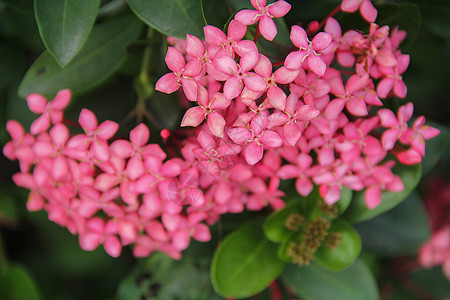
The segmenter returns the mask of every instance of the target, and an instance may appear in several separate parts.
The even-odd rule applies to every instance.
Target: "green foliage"
[[[38,300],[42,299],[41,295],[35,282],[31,274],[23,267],[19,265],[12,265],[2,269],[0,273],[0,299],[27,300]]]
[[[279,276],[284,266],[284,262],[278,259],[276,254],[277,246],[266,239],[261,228],[262,223],[262,219],[260,218],[246,224],[227,236],[220,244],[213,257],[211,265],[211,281],[216,292],[225,297],[240,298],[248,297],[265,289],[273,280]]]
[[[128,17],[114,19],[96,26],[82,51],[65,67],[61,68],[48,51],[45,51],[34,63],[28,71],[19,87],[19,95],[24,98],[31,93],[39,93],[47,97],[53,97],[58,90],[69,88],[76,94],[86,91],[99,85],[114,73],[118,68],[125,57],[124,47],[138,38],[141,26],[134,18]]]
[[[211,299],[212,292],[209,280],[209,273],[207,267],[203,267],[208,264],[208,259],[194,256],[185,255],[179,262],[161,253],[155,253],[147,260],[142,260],[137,266],[121,283],[118,288],[117,296],[117,300],[139,300],[144,299],[160,300],[173,299],[198,300],[206,300]]]
[[[62,68],[71,61],[83,46],[93,26],[98,10],[100,0],[86,0],[81,2],[77,0],[64,0],[60,1],[46,0],[34,0],[35,14],[41,37],[47,49]]]
[[[351,266],[358,257],[361,250],[361,240],[357,232],[350,223],[342,219],[340,219],[332,223],[330,230],[330,235],[337,234],[337,243],[335,247],[331,247],[327,244],[327,240],[316,252],[314,257],[317,262],[327,269],[335,271],[339,271]]]
[[[402,47],[407,47],[412,44],[417,37],[420,31],[422,23],[421,12],[417,7],[417,6],[411,3],[396,4],[394,3],[385,3],[377,6],[378,12],[376,23],[381,26],[388,25],[392,31],[397,25],[401,30],[407,30],[407,36],[405,40],[402,44]]]
[[[352,202],[348,209],[344,215],[347,219],[353,222],[361,222],[372,218],[391,209],[403,201],[413,190],[417,185],[421,177],[422,171],[421,164],[409,166],[398,164],[393,168],[393,173],[397,175],[402,179],[404,186],[404,190],[400,192],[393,192],[383,191],[381,202],[376,208],[372,209],[367,208],[364,198],[364,192],[359,192],[354,195]]]
[[[450,36],[450,20],[448,16],[450,15],[450,2],[446,0],[409,0],[416,4],[420,10],[424,21],[424,27],[431,32],[439,37],[448,39]]]
[[[293,289],[298,296],[308,299],[319,300],[358,300],[362,299],[369,300],[374,300],[379,299],[377,288],[375,280],[367,267],[361,260],[357,260],[351,267],[339,272],[330,271],[313,262],[309,266],[301,268],[294,265],[287,265],[281,275],[281,279],[284,284]]]
[[[357,224],[356,228],[360,234],[363,242],[363,249],[373,254],[380,256],[414,255],[422,244],[430,238],[430,231],[428,219],[417,192],[413,192],[407,199],[395,208],[368,221]]]
[[[163,1],[157,0],[127,0],[128,4],[135,14],[146,23],[162,33],[179,38],[185,38],[187,34],[203,37],[203,26],[206,25],[203,18],[202,13],[201,1],[195,0]]]

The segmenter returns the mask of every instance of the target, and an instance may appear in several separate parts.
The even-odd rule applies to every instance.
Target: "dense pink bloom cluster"
[[[165,60],[170,71],[156,83],[156,90],[171,94],[180,88],[192,105],[184,115],[181,126],[197,127],[185,140],[179,141],[182,158],[171,158],[156,144],[148,144],[150,132],[142,123],[131,131],[129,140],[111,140],[119,128],[117,123],[108,120],[99,124],[93,112],[82,109],[78,121],[84,133],[71,136],[62,119],[63,110],[70,100],[70,91],[62,90],[51,103],[36,93],[27,97],[30,110],[41,115],[32,125],[28,134],[17,121],[8,121],[7,128],[13,139],[4,148],[5,156],[20,161],[20,172],[12,177],[16,184],[31,190],[27,209],[48,211],[50,219],[78,235],[82,249],[91,250],[102,244],[110,256],[119,256],[122,246],[132,244],[135,256],[146,256],[158,249],[177,259],[193,238],[203,242],[210,239],[208,224],[214,224],[222,214],[261,209],[269,204],[275,210],[284,206],[283,193],[279,188],[281,179],[295,179],[298,193],[306,197],[316,185],[329,206],[339,200],[342,187],[365,192],[366,205],[372,209],[380,203],[382,190],[401,191],[404,183],[391,171],[396,161],[386,159],[389,151],[403,164],[418,164],[424,154],[425,140],[437,135],[439,131],[424,124],[424,117],[419,117],[410,128],[406,122],[412,117],[413,105],[408,103],[400,107],[396,114],[383,106],[382,100],[392,95],[402,98],[406,97],[406,87],[401,77],[409,62],[409,56],[401,53],[398,47],[405,36],[404,32],[372,24],[367,35],[352,30],[342,33],[339,23],[333,18],[328,19],[324,31],[310,38],[302,27],[293,25],[290,35],[293,46],[280,67],[276,67],[270,59],[259,52],[255,42],[243,39],[249,25],[257,22],[262,36],[271,41],[277,33],[273,18],[285,15],[291,6],[283,0],[269,5],[263,0],[251,0],[254,10],[240,11],[229,24],[227,33],[211,25],[204,26],[205,42],[188,34],[185,41],[171,38],[174,47],[169,47]],[[367,11],[370,0],[360,2],[363,14],[374,17],[373,12]]]

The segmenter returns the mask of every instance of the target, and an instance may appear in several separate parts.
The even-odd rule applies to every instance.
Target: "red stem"
[[[318,28],[313,32],[310,33],[313,35],[324,26],[327,20],[332,17],[341,10],[341,5],[338,5],[327,17],[320,22]]]
[[[80,124],[78,122],[70,121],[72,120],[63,119],[63,123],[69,126],[75,127],[77,128],[81,128]]]
[[[258,22],[254,38],[254,40],[255,44],[257,40],[259,35],[260,30],[259,29],[259,20]]]

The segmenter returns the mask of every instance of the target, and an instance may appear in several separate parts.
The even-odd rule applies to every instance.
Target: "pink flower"
[[[249,71],[255,66],[259,58],[259,53],[250,52],[241,58],[240,64],[236,64],[235,60],[228,56],[221,56],[215,60],[215,65],[218,70],[229,76],[224,85],[223,89],[225,98],[230,100],[236,98],[241,92],[243,88],[243,82],[247,88],[257,92],[264,91],[266,88],[266,84],[263,78],[257,74]]]
[[[232,141],[240,145],[244,145],[243,153],[246,160],[249,165],[254,165],[262,159],[264,150],[264,146],[276,148],[282,146],[282,140],[276,132],[270,130],[266,130],[268,123],[268,115],[267,111],[263,111],[251,121],[250,125],[245,128],[233,128],[228,131],[228,134]]]
[[[322,77],[327,69],[327,65],[320,56],[323,52],[332,42],[332,37],[330,34],[323,32],[318,33],[311,42],[308,39],[306,31],[301,27],[297,25],[292,26],[290,37],[291,40],[300,50],[289,53],[285,60],[284,65],[290,69],[299,69],[305,60],[310,70]]]
[[[397,117],[390,109],[382,109],[378,111],[378,115],[380,119],[382,126],[388,128],[382,135],[381,141],[384,149],[389,150],[393,149],[396,142],[407,128],[407,122],[411,117],[413,113],[413,104],[410,102],[398,108]]]
[[[246,25],[250,25],[255,23],[259,20],[259,29],[264,38],[272,42],[277,33],[276,25],[272,18],[282,17],[288,13],[292,5],[284,1],[280,0],[268,5],[266,0],[251,0],[251,3],[255,10],[248,10],[248,9],[239,11],[235,16],[235,19]]]
[[[56,124],[62,121],[63,117],[63,109],[69,104],[71,97],[71,91],[67,89],[59,91],[55,97],[52,101],[48,102],[46,98],[41,95],[37,94],[31,94],[27,96],[27,103],[31,111],[37,114],[42,115],[31,124],[30,132],[34,135],[40,133],[47,130],[50,127],[51,123]]]
[[[181,85],[187,98],[191,101],[195,101],[197,97],[197,84],[193,78],[201,73],[202,66],[201,62],[196,58],[190,59],[186,65],[183,55],[175,48],[169,47],[165,58],[168,68],[174,73],[169,73],[160,78],[156,84],[156,90],[169,94],[175,92]]]
[[[109,146],[106,141],[114,136],[118,129],[119,125],[115,122],[107,120],[99,124],[95,115],[93,112],[87,109],[83,109],[80,114],[79,118],[79,122],[86,134],[80,134],[73,137],[67,142],[68,155],[80,155],[82,159],[89,160],[90,158],[89,152],[95,160],[106,161],[109,157]]]
[[[370,0],[343,0],[341,6],[342,11],[349,12],[354,12],[359,9],[361,14],[365,20],[366,20],[371,23],[375,21],[377,16],[377,11],[372,4]]]
[[[201,124],[206,117],[207,123],[210,130],[215,136],[222,138],[224,132],[224,128],[226,124],[225,120],[222,115],[219,111],[227,108],[231,104],[231,99],[226,99],[222,93],[215,93],[211,99],[209,99],[208,91],[203,87],[199,86],[197,103],[198,102],[200,106],[193,107],[186,111],[181,123],[181,127],[190,126],[196,127]]]

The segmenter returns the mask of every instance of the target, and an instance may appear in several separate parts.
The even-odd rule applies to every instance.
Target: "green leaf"
[[[379,300],[376,282],[368,268],[362,261],[358,260],[351,266],[343,271],[337,272],[330,271],[321,267],[317,264],[313,262],[307,267],[300,268],[294,265],[287,265],[281,276],[282,282],[294,290],[298,296],[308,299],[319,300]]]
[[[211,266],[211,278],[212,284],[216,292],[225,297],[242,298],[250,296],[264,290],[281,272],[285,264],[276,256],[277,246],[266,239],[262,229],[262,223],[263,219],[256,219],[246,224],[226,237],[222,242],[214,254]]]
[[[357,231],[353,228],[351,224],[344,220],[340,219],[333,222],[330,230],[330,234],[335,233],[339,233],[339,241],[336,248],[332,249],[327,245],[327,241],[319,248],[315,254],[314,259],[324,267],[334,271],[340,271],[352,265],[359,255],[361,251],[361,240]]]
[[[396,4],[392,3],[386,3],[377,5],[378,13],[376,23],[381,26],[388,25],[392,31],[397,25],[401,29],[407,31],[407,36],[405,40],[401,45],[406,47],[412,44],[412,43],[417,37],[420,31],[422,20],[421,13],[417,6],[411,3]]]
[[[1,39],[4,39],[4,37],[8,37],[9,39],[17,41],[21,44],[36,51],[41,51],[45,48],[40,37],[36,22],[33,13],[29,14],[24,14],[12,8],[12,7],[7,6],[0,11],[0,31]]]
[[[93,31],[85,46],[71,62],[63,69],[57,63],[47,50],[35,61],[26,74],[19,87],[19,96],[24,98],[31,93],[39,93],[51,99],[60,89],[70,88],[74,94],[81,93],[99,85],[113,74],[119,67],[122,61],[125,57],[125,46],[136,39],[140,35],[141,24],[134,19],[127,16],[128,17],[117,18],[94,27]]]
[[[41,37],[47,49],[61,66],[65,66],[72,60],[82,47],[86,41],[95,21],[98,11],[100,0],[86,0],[81,2],[78,0],[61,0],[57,1],[49,0],[34,0],[35,15]]]
[[[371,220],[357,224],[356,228],[361,235],[364,250],[379,256],[388,256],[411,255],[416,254],[420,246],[430,238],[430,230],[427,215],[423,207],[418,194],[414,192],[402,203],[394,209]]]
[[[446,39],[450,38],[450,18],[448,17],[450,14],[450,2],[447,0],[409,0],[418,6],[422,14],[423,18],[423,26],[434,34],[441,37]]]
[[[0,2],[6,3],[5,4],[18,12],[31,16],[33,15],[33,1],[31,0],[1,0]]]
[[[300,214],[301,207],[301,203],[302,199],[299,201],[290,202],[287,206],[282,209],[275,212],[268,217],[265,221],[263,226],[265,235],[270,241],[275,242],[282,242],[288,238],[293,232],[286,227],[286,219],[290,216],[294,214]]]
[[[338,209],[338,216],[342,215],[347,209],[351,203],[353,192],[352,190],[346,187],[342,187],[341,190],[341,196],[338,202],[335,203]]]
[[[433,122],[431,121],[427,121],[426,124],[440,130],[440,134],[432,139],[426,141],[426,154],[422,161],[423,173],[424,175],[431,171],[441,158],[443,154],[449,146],[450,138],[450,132],[447,127]]]
[[[135,14],[146,23],[162,33],[168,35],[184,39],[186,38],[186,34],[191,34],[203,39],[203,26],[206,25],[202,15],[201,1],[197,0],[182,0],[172,1],[150,0],[127,0],[128,4]]]
[[[17,224],[19,219],[16,203],[16,200],[8,191],[4,190],[0,190],[0,224],[2,224],[5,226],[13,226]]]
[[[218,29],[223,29],[224,25],[227,23],[229,16],[226,4],[224,0],[201,0],[203,7],[204,18],[208,24],[220,28]]]
[[[208,264],[203,258],[187,255],[183,255],[182,259],[178,261],[171,258],[162,253],[154,253],[147,261],[143,261],[119,284],[117,295],[117,300],[140,300],[148,297],[154,300],[179,299],[192,300],[208,300],[212,292],[212,289],[209,278]]]
[[[0,274],[0,283],[1,299],[28,300],[37,300],[41,299],[40,293],[30,273],[24,268],[20,266],[16,265],[12,265],[3,270]]]
[[[344,217],[352,222],[361,222],[372,218],[382,213],[391,209],[400,203],[411,193],[418,183],[421,177],[422,171],[421,164],[409,166],[398,164],[393,168],[393,173],[397,175],[402,179],[404,186],[404,190],[400,192],[391,192],[383,191],[381,202],[376,208],[372,209],[367,208],[364,198],[364,191],[355,193],[351,203],[347,211],[345,212]]]
[[[422,269],[412,272],[410,276],[412,280],[418,283],[418,285],[427,290],[433,294],[439,299],[446,299],[450,298],[450,286],[444,274],[441,266],[439,266],[429,269]]]

